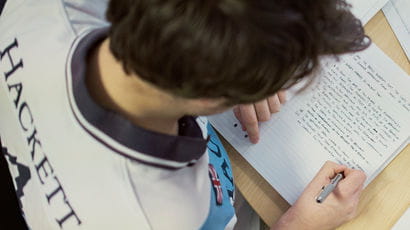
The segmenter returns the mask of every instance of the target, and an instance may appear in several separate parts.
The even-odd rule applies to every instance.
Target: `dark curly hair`
[[[111,23],[110,34],[110,48],[115,57],[123,64],[124,70],[128,73],[135,73],[145,80],[175,95],[188,98],[226,98],[229,104],[255,102],[290,86],[314,70],[319,64],[318,58],[322,55],[334,55],[363,50],[369,46],[370,40],[365,34],[361,23],[350,11],[350,5],[343,0],[115,0],[111,0],[106,16]]]

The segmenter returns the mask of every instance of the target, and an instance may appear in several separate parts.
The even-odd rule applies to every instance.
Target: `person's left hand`
[[[286,100],[286,91],[280,91],[274,95],[253,104],[242,104],[234,107],[233,111],[236,117],[241,124],[243,131],[247,131],[250,141],[255,144],[259,141],[259,127],[258,122],[268,121],[273,113],[279,112],[281,106]]]

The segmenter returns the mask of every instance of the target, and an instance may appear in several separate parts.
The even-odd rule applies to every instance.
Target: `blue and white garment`
[[[136,126],[121,116],[96,104],[89,95],[85,83],[86,60],[88,52],[95,44],[106,37],[108,25],[104,18],[106,1],[79,0],[75,1],[47,0],[6,0],[0,16],[0,138],[3,145],[2,152],[8,162],[23,215],[29,228],[34,230],[57,229],[122,229],[232,229],[236,220],[233,207],[234,188],[230,164],[223,146],[205,118],[183,117],[179,122],[180,135],[176,137],[157,133]]]

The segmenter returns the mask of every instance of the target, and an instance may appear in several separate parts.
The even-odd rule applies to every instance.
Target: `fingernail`
[[[255,137],[251,139],[251,141],[254,145],[255,144],[259,141],[259,138],[257,137]]]

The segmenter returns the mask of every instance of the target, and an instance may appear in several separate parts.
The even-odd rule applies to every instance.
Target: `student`
[[[361,24],[350,12],[345,1],[315,0],[207,0],[117,0],[107,3],[103,1],[14,0],[6,1],[0,16],[0,135],[3,155],[7,161],[23,216],[29,229],[232,229],[236,221],[233,205],[235,194],[230,164],[222,145],[204,116],[221,112],[236,106],[237,115],[247,130],[252,130],[253,141],[257,143],[257,128],[255,121],[262,118],[261,113],[273,112],[272,98],[279,97],[278,92],[286,89],[316,68],[321,55],[334,55],[362,50],[369,46]],[[361,172],[328,161],[321,169],[294,205],[282,216],[272,229],[332,229],[354,217],[365,175]],[[318,189],[338,172],[343,172],[345,177],[322,205],[315,202]]]

